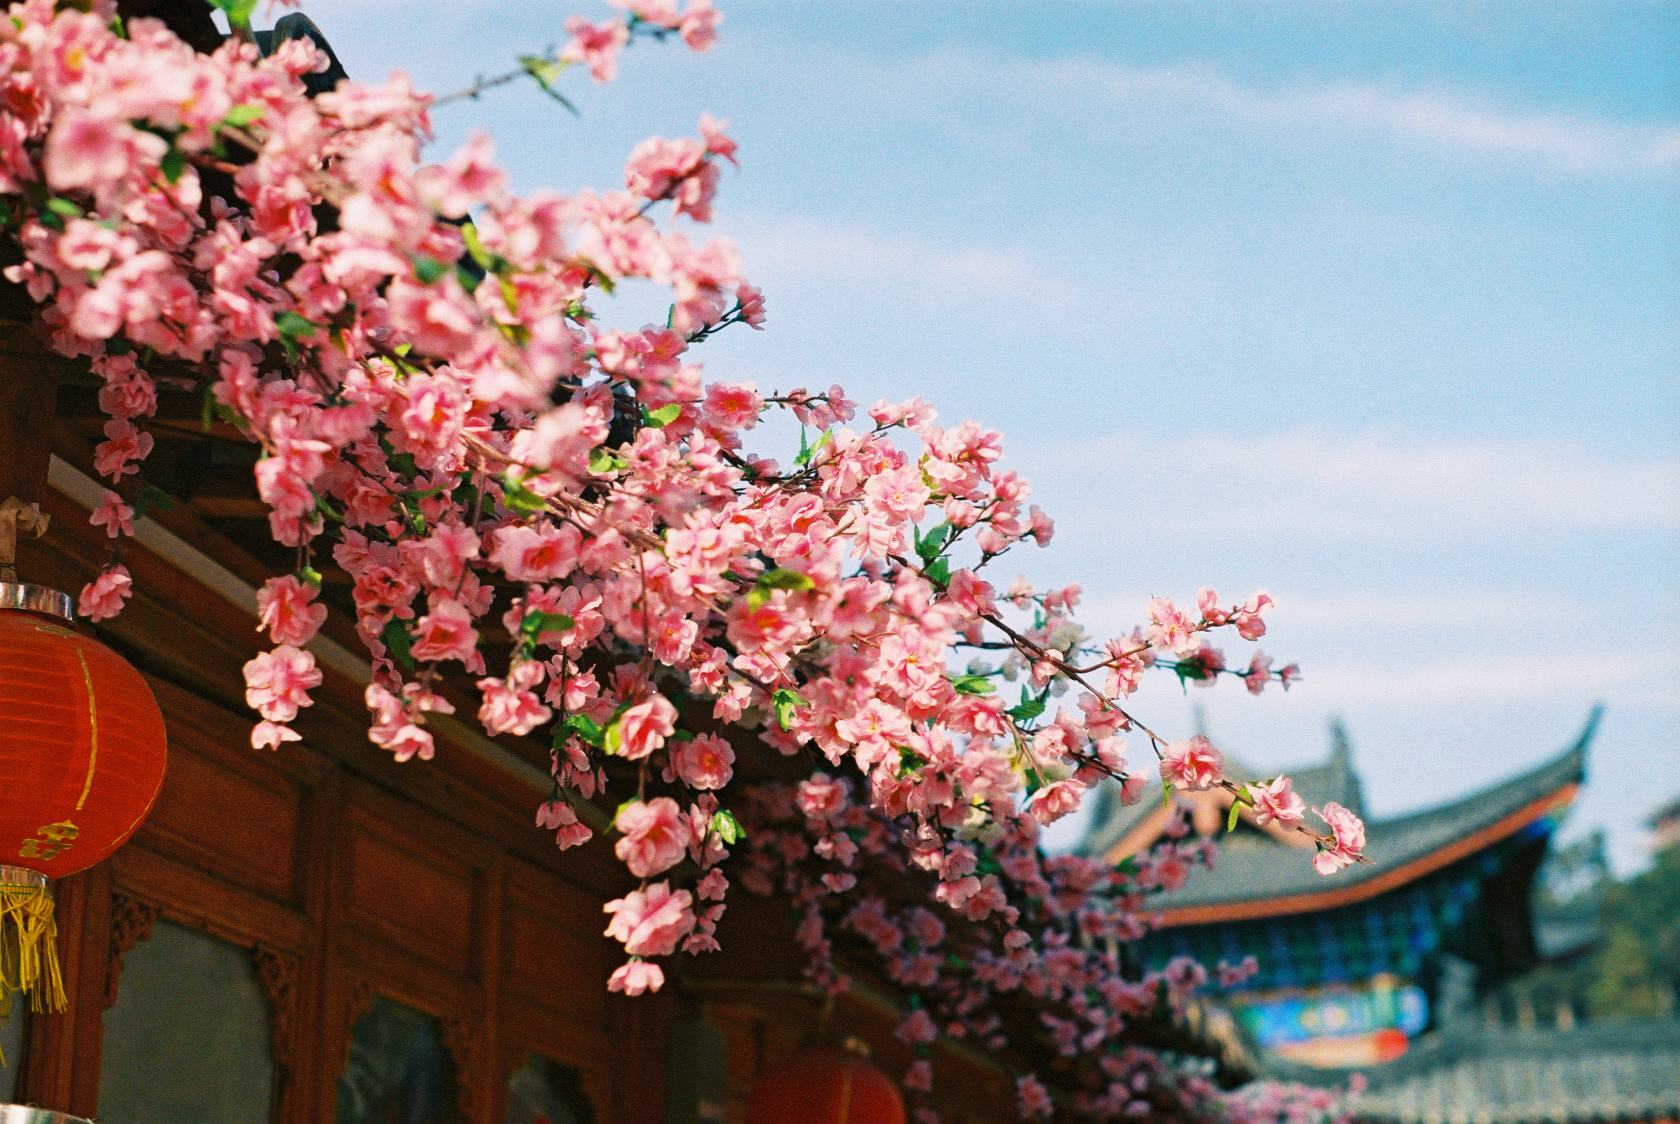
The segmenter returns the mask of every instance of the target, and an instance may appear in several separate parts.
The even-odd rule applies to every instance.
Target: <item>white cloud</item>
[[[1204,298],[1208,285],[1190,250],[1157,248],[1112,255],[1102,276],[1077,275],[1027,249],[1005,243],[946,241],[915,232],[795,214],[741,216],[730,225],[730,236],[740,249],[746,274],[769,289],[845,287],[903,294],[903,299],[936,301],[942,309],[967,309],[983,316],[1005,311],[1058,316],[1059,322],[1149,318],[1187,307]]]
[[[1252,125],[1307,130],[1330,129],[1450,150],[1537,162],[1550,169],[1577,174],[1670,171],[1680,168],[1680,125],[1615,122],[1581,115],[1527,112],[1480,102],[1452,92],[1425,89],[1407,90],[1372,83],[1296,84],[1269,90],[1242,83],[1203,62],[1163,66],[1135,66],[1086,58],[1016,60],[987,57],[968,51],[944,50],[906,63],[907,77],[921,76],[937,88],[957,82],[1010,90],[1014,96],[1105,98],[1112,106],[1181,113],[1190,110]]]
[[[1680,677],[1680,654],[1673,651],[1583,650],[1572,648],[1554,654],[1536,655],[1502,652],[1452,657],[1420,657],[1416,663],[1398,665],[1330,664],[1315,669],[1310,681],[1314,700],[1329,708],[1389,704],[1415,708],[1457,705],[1485,708],[1496,703],[1552,701],[1558,698],[1605,698],[1619,707],[1645,707],[1670,711],[1680,709],[1680,700],[1672,686]]]
[[[982,245],[950,245],[910,233],[889,233],[859,224],[838,223],[797,215],[746,219],[733,224],[730,231],[756,275],[777,277],[784,280],[817,278],[848,283],[879,282],[883,280],[920,281],[947,291],[951,287],[994,294],[1067,284],[1050,271],[1040,269],[1025,253],[1007,248]]]
[[[1259,437],[1203,436],[1172,440],[1127,435],[1060,449],[1066,461],[1091,466],[1122,463],[1138,493],[1150,496],[1152,510],[1170,521],[1176,512],[1205,524],[1212,517],[1230,533],[1319,540],[1384,539],[1427,541],[1433,536],[1471,536],[1566,529],[1582,531],[1672,531],[1680,527],[1680,461],[1670,457],[1622,457],[1571,441],[1423,438],[1379,430],[1347,436],[1306,429]]]

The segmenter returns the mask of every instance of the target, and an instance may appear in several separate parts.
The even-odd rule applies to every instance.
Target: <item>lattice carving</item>
[[[464,1119],[478,1120],[477,1108],[480,1062],[483,1046],[482,1020],[445,1019],[440,1022],[443,1043],[456,1067],[458,1107]]]
[[[348,1063],[351,1040],[355,1025],[371,1008],[377,991],[372,981],[364,977],[352,974],[346,977],[344,992],[344,1018],[339,1067],[341,1072]]]
[[[109,934],[110,938],[103,1003],[106,1008],[112,1007],[117,999],[125,955],[140,942],[150,939],[155,923],[161,912],[157,905],[120,893],[113,893]]]
[[[301,974],[301,963],[296,956],[276,951],[260,945],[250,951],[259,983],[268,1002],[271,1032],[271,1055],[276,1065],[283,1069],[290,1068],[295,1044]]]

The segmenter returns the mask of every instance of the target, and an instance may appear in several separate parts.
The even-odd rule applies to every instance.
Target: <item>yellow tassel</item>
[[[31,1009],[36,1012],[62,1012],[67,1005],[58,957],[54,903],[50,889],[43,883],[22,885],[0,878],[0,1013],[8,1010],[13,992],[28,993]]]

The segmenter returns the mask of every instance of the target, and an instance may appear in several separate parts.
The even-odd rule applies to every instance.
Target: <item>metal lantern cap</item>
[[[31,1106],[0,1104],[0,1124],[93,1124],[85,1118],[55,1111]]]
[[[27,583],[0,581],[0,610],[13,610],[31,612],[58,617],[69,622],[75,621],[70,595],[46,586]]]

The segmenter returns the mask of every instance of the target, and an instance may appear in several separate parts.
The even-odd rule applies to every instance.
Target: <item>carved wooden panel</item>
[[[483,1042],[484,1033],[482,1020],[448,1018],[441,1021],[443,1043],[455,1065],[457,1077],[457,1100],[463,1119],[470,1121],[479,1120],[478,1106],[481,1099]]]
[[[110,929],[103,1004],[108,1010],[115,1002],[119,991],[120,979],[125,955],[139,943],[150,938],[155,923],[161,912],[157,905],[120,893],[114,893],[112,897]]]
[[[474,974],[475,868],[393,824],[380,822],[359,811],[354,817],[349,843],[348,920],[355,926],[423,960],[463,976]]]
[[[269,1005],[271,1032],[271,1053],[276,1066],[284,1070],[291,1069],[297,1035],[301,981],[301,964],[298,957],[258,945],[250,951],[258,979]]]

